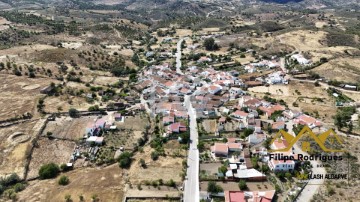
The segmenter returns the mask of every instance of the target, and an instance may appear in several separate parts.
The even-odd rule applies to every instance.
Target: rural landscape
[[[310,0],[130,0],[0,0],[0,201],[43,202],[163,202],[167,201],[202,202],[310,202],[336,201],[359,202],[360,173],[360,1]]]

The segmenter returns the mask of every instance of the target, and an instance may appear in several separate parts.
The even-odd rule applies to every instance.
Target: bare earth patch
[[[66,186],[62,186],[58,185],[58,179],[45,180],[39,181],[41,180],[30,181],[28,187],[23,191],[18,194],[19,201],[37,202],[39,201],[44,202],[51,201],[60,202],[64,201],[65,195],[70,194],[74,201],[78,201],[79,195],[83,195],[86,201],[91,201],[92,195],[97,195],[100,201],[106,201],[121,202],[123,197],[123,190],[124,186],[122,182],[122,170],[116,164],[103,168],[89,168],[79,169],[65,173],[70,179],[70,183]]]

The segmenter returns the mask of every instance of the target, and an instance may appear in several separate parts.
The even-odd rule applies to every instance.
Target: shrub
[[[25,185],[21,183],[17,183],[16,185],[15,183],[14,190],[15,192],[19,192],[25,189],[27,187]]]
[[[48,179],[56,177],[60,171],[59,166],[54,163],[48,163],[50,164],[46,164],[40,167],[42,168],[39,169],[39,173],[40,179]]]
[[[206,38],[203,44],[203,45],[205,48],[205,49],[209,51],[218,50],[219,48],[218,44],[216,44],[214,38],[208,38],[207,40]]]
[[[79,114],[78,110],[77,110],[73,108],[69,109],[69,116],[73,118],[78,117],[78,112]]]
[[[130,157],[132,157],[131,153],[127,152],[124,152],[120,155],[119,160],[119,166],[122,168],[129,168],[131,164],[132,160],[132,158]]]
[[[247,185],[245,180],[240,180],[238,185],[239,185],[240,190],[246,190],[247,189]]]
[[[71,195],[67,194],[67,196],[66,194],[64,198],[66,202],[72,202]]]
[[[147,167],[146,163],[144,159],[140,159],[139,162],[139,163],[142,168],[146,168]]]
[[[63,175],[64,176],[61,176],[58,182],[59,185],[63,185],[64,186],[68,184],[70,183],[68,182],[70,182],[68,177]]]
[[[176,187],[176,184],[173,179],[171,179],[165,184],[168,186],[172,187]]]
[[[151,153],[151,156],[152,160],[156,161],[159,157],[159,156],[158,152],[154,151]]]
[[[223,191],[222,187],[216,184],[216,182],[212,181],[211,180],[208,184],[208,186],[207,191],[211,193],[218,193],[223,192]]]

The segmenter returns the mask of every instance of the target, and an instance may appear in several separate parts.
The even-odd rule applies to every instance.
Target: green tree
[[[244,131],[244,136],[247,137],[252,134],[253,134],[254,130],[250,128],[246,128]]]
[[[218,168],[218,172],[224,174],[225,175],[228,170],[226,166],[222,165],[224,166],[222,166]]]
[[[69,116],[73,118],[78,117],[79,113],[78,110],[74,109],[75,108],[70,108],[69,111]]]
[[[204,40],[203,46],[204,46],[206,50],[211,51],[218,50],[219,48],[219,47],[215,42],[214,38],[208,38]]]
[[[200,152],[204,151],[205,147],[205,145],[203,141],[199,141],[198,146],[198,148]]]
[[[49,164],[42,165],[39,170],[38,174],[39,174],[40,179],[48,179],[56,177],[60,171],[59,166],[57,164],[53,163],[49,163]]]
[[[246,190],[247,189],[247,185],[245,180],[240,180],[238,185],[241,191],[242,190]]]
[[[207,191],[211,193],[218,193],[223,192],[223,191],[222,187],[216,184],[216,182],[212,181],[211,180],[208,184]]]
[[[132,160],[132,156],[131,153],[127,152],[123,152],[119,157],[119,166],[122,168],[129,168],[131,164]]]

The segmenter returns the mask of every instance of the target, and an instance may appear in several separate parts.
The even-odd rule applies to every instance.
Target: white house
[[[211,85],[208,89],[209,93],[214,94],[215,94],[221,91],[222,89],[223,88],[219,85]]]
[[[243,111],[238,110],[236,111],[233,113],[232,112],[232,116],[238,119],[241,119],[246,120],[247,116],[248,118],[248,113],[247,113]]]
[[[292,160],[286,160],[288,161],[280,160],[276,160],[272,159],[268,161],[268,165],[271,170],[275,172],[283,171],[285,172],[289,171],[293,171],[295,167],[295,162]]]
[[[304,65],[309,65],[310,63],[310,61],[305,58],[300,54],[294,54],[296,55],[292,55],[291,58],[296,60],[299,64]]]
[[[230,96],[231,99],[235,99],[238,95],[244,95],[245,93],[242,89],[234,87],[233,87],[229,90]]]
[[[264,141],[265,141],[266,137],[266,135],[265,134],[257,133],[253,133],[255,134],[250,134],[252,135],[248,136],[248,140],[249,144],[254,145],[258,144]]]

